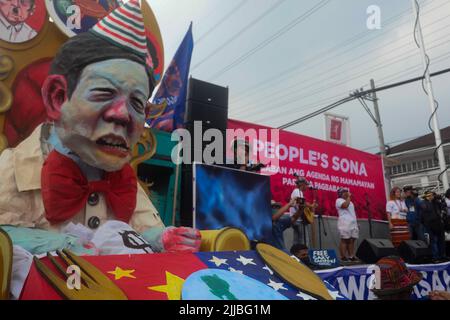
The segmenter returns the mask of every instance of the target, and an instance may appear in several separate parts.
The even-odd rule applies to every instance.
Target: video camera
[[[296,200],[297,205],[301,206],[305,206],[306,202],[306,199],[301,197],[297,197]]]
[[[440,194],[436,194],[434,198],[435,203],[439,206],[440,211],[443,224],[446,232],[450,232],[450,218],[448,214],[449,213],[447,204],[445,199],[445,195]]]

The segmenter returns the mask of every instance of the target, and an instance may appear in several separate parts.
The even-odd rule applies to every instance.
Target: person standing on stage
[[[290,207],[289,212],[292,218],[300,211],[298,210],[302,210],[306,207],[313,209],[317,208],[317,204],[315,201],[311,204],[312,203],[305,202],[305,200],[303,192],[308,188],[309,184],[308,180],[303,177],[298,177],[296,181],[297,188],[292,191],[291,196],[291,200],[296,200],[296,204]],[[295,221],[292,226],[294,232],[293,243],[296,244],[303,244],[307,245],[305,238],[305,234],[303,232],[302,219],[294,219]]]
[[[394,187],[390,192],[390,199],[386,205],[386,209],[392,241],[395,247],[399,246],[401,242],[405,241],[410,239],[407,217],[408,209],[405,203],[402,199],[401,190],[399,187]]]
[[[441,214],[441,209],[440,204],[435,201],[435,194],[431,191],[426,191],[423,197],[424,201],[422,203],[422,221],[430,238],[430,244],[432,251],[433,258],[433,262],[436,263],[447,261],[445,254],[445,234],[444,227]]]
[[[354,205],[351,200],[351,195],[348,189],[340,188],[338,191],[338,198],[336,201],[336,208],[338,212],[339,216],[338,221],[338,229],[340,236],[341,240],[339,248],[341,257],[341,261],[357,261],[357,259],[354,255],[355,249],[355,243],[359,236],[359,228],[358,224]]]
[[[421,204],[420,206],[421,201],[418,195],[416,190],[411,186],[407,186],[402,189],[405,197],[405,204],[407,208],[407,219],[410,235],[412,240],[420,240],[425,241],[423,226],[421,223]]]

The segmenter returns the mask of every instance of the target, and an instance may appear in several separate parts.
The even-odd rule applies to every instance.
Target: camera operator
[[[296,176],[297,178],[296,182],[297,188],[292,191],[291,196],[291,200],[296,198],[296,205],[290,207],[289,211],[292,218],[297,215],[303,211],[306,206],[314,210],[317,206],[315,200],[312,204],[305,201],[303,192],[308,188],[309,184],[308,180],[305,178]],[[304,244],[306,245],[303,232],[304,232],[302,224],[302,220],[300,217],[292,226],[294,231],[293,244]]]
[[[273,200],[271,201],[272,213],[272,229],[273,241],[272,245],[276,247],[281,250],[286,250],[284,239],[284,231],[286,230],[294,224],[299,215],[298,211],[294,216],[291,217],[288,211],[289,208],[297,205],[297,199],[291,199],[291,201],[284,206],[277,202]]]
[[[445,238],[444,225],[442,219],[442,201],[437,197],[435,193],[431,191],[426,191],[423,197],[424,199],[421,205],[421,210],[422,214],[421,216],[422,222],[425,227],[430,238],[430,245],[432,250],[433,258],[433,262],[436,263],[447,261],[447,258],[445,256]]]

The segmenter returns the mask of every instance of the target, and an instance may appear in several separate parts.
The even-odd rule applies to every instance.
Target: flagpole
[[[420,22],[419,13],[419,9],[416,0],[411,0],[413,7],[415,15],[415,25],[417,20],[417,39],[420,46],[420,50],[423,62],[425,73],[425,81],[427,89],[429,103],[432,114],[432,121],[435,138],[436,145],[438,148],[437,152],[439,161],[440,172],[444,172],[446,170],[446,166],[441,137],[440,129],[436,111],[437,109],[435,102],[434,94],[431,80],[429,66],[429,61],[427,61],[427,56],[424,41],[423,35]],[[448,176],[445,172],[442,176],[442,179],[444,190],[447,190],[449,187],[449,183]]]

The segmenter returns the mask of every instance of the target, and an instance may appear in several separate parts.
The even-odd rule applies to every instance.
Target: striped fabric
[[[391,231],[391,236],[392,242],[395,247],[398,247],[403,241],[410,240],[410,235],[407,220],[405,219],[391,219],[391,223],[393,224],[393,227]]]
[[[147,42],[142,14],[138,0],[131,0],[112,12],[96,24],[90,31],[103,39],[132,52],[145,57],[147,56]]]

